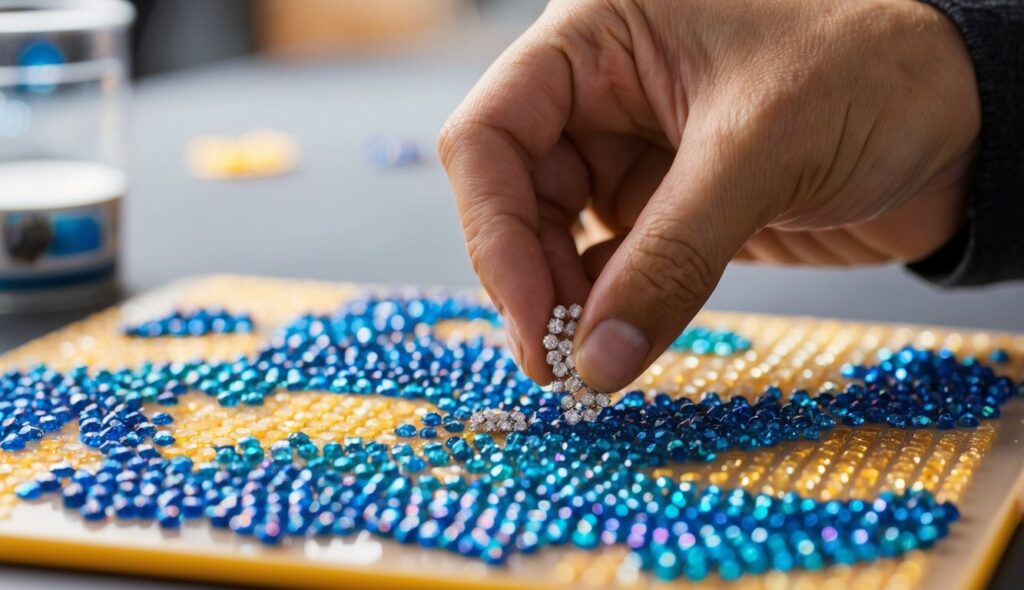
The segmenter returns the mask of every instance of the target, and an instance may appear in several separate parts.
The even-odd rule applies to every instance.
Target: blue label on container
[[[52,225],[53,235],[47,253],[56,257],[87,253],[101,249],[103,244],[101,211],[96,209],[78,212],[71,214],[57,214],[52,216]]]

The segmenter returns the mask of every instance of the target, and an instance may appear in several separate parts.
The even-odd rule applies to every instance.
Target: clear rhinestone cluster
[[[467,425],[470,431],[479,432],[521,432],[527,430],[528,424],[526,415],[517,409],[509,411],[491,409],[478,411],[470,416]]]
[[[606,394],[592,391],[576,372],[572,346],[572,337],[574,336],[578,320],[582,314],[582,307],[576,303],[567,308],[561,305],[555,307],[551,319],[548,323],[548,333],[543,340],[547,362],[552,368],[555,379],[551,384],[551,391],[562,393],[561,404],[564,420],[571,425],[584,421],[591,422],[596,421],[601,410],[610,404],[610,397]]]

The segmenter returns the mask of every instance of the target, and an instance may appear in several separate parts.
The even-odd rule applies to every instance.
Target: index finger
[[[548,313],[554,304],[553,280],[539,236],[541,222],[531,175],[532,165],[555,146],[569,117],[572,97],[570,65],[563,53],[532,33],[513,44],[491,67],[444,126],[439,142],[439,154],[453,187],[472,265],[504,319],[516,355],[523,369],[534,378],[546,374],[541,345]]]

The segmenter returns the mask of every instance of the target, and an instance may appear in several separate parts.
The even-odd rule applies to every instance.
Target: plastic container
[[[0,0],[0,313],[65,309],[95,304],[117,295],[120,210],[128,185],[124,169],[124,128],[128,83],[127,30],[135,16],[130,4],[117,0]]]

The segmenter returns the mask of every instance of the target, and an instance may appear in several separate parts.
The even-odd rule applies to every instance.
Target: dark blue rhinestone
[[[155,425],[160,426],[164,426],[169,425],[173,423],[173,418],[169,413],[159,412],[154,414],[151,421]]]
[[[979,424],[978,418],[974,415],[970,413],[965,413],[958,418],[957,424],[962,427],[969,428],[976,428]]]
[[[160,432],[151,438],[154,445],[161,446],[168,446],[174,443],[175,441],[174,437],[170,434],[166,432]]]

